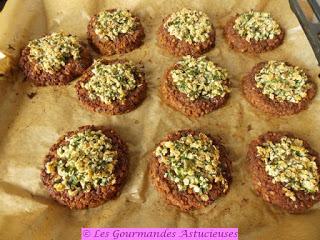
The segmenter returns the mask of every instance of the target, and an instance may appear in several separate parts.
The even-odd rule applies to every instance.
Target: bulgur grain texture
[[[279,207],[291,213],[301,213],[312,207],[316,202],[320,201],[319,183],[320,165],[319,154],[311,148],[308,143],[295,137],[292,133],[278,132],[268,132],[250,143],[247,155],[249,166],[249,170],[252,177],[252,184],[258,195],[266,201]],[[281,150],[284,147],[285,151]]]
[[[195,58],[187,55],[167,70],[161,82],[161,95],[163,100],[171,107],[179,111],[188,116],[199,117],[211,112],[223,106],[229,97],[230,89],[230,84],[227,71],[204,57]]]
[[[108,56],[116,54],[120,54],[129,52],[141,46],[143,42],[145,36],[144,29],[138,17],[133,15],[130,11],[126,10],[114,9],[109,9],[101,12],[95,15],[90,19],[87,30],[88,40],[91,45],[98,51],[102,54]]]
[[[240,14],[235,15],[237,16],[231,18],[227,23],[224,28],[224,35],[230,47],[238,51],[242,52],[259,53],[269,51],[274,49],[281,45],[284,39],[285,33],[281,27],[272,17],[270,13],[262,12],[251,11]]]
[[[295,114],[307,108],[311,101],[315,97],[317,90],[316,85],[302,69],[285,62],[277,61],[270,61],[268,62],[262,62],[253,67],[253,68],[247,75],[243,77],[242,83],[242,87],[245,98],[255,107],[267,113],[279,116]]]
[[[74,36],[61,33],[52,33],[41,38],[30,41],[28,45],[22,50],[19,63],[20,67],[27,78],[29,80],[36,86],[59,85],[65,85],[83,73],[87,67],[89,67],[92,61],[88,48]]]
[[[81,127],[77,130],[68,132],[64,135],[51,147],[49,153],[45,156],[43,167],[41,171],[41,178],[44,185],[52,197],[61,204],[67,206],[72,209],[80,209],[94,207],[100,205],[106,201],[114,198],[119,194],[127,174],[128,162],[128,151],[126,145],[113,130],[103,127],[88,126]]]
[[[151,157],[149,164],[149,172],[155,187],[164,197],[168,203],[178,207],[184,211],[189,211],[207,206],[221,196],[228,192],[232,180],[231,173],[231,162],[227,156],[226,151],[219,141],[206,134],[197,131],[189,130],[183,130],[167,135],[157,146]],[[183,151],[182,155],[178,154],[179,151]]]
[[[200,11],[185,9],[180,10],[180,11],[173,13],[165,18],[158,31],[158,41],[159,45],[173,55],[178,56],[190,55],[195,56],[199,56],[213,48],[215,44],[215,30],[208,16],[204,13]]]
[[[93,64],[83,75],[77,83],[75,87],[78,95],[78,98],[82,104],[90,110],[97,112],[111,114],[111,115],[120,114],[132,111],[139,106],[146,97],[147,87],[144,74],[141,67],[127,60],[110,60],[100,59]]]

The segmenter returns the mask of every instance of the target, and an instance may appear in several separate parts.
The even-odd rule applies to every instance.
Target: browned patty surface
[[[95,50],[96,50],[102,54],[108,56],[116,54],[121,54],[129,52],[139,47],[143,44],[143,40],[145,36],[144,29],[141,23],[139,18],[137,16],[133,16],[136,22],[136,29],[132,32],[134,33],[120,34],[114,41],[106,39],[101,39],[95,32],[95,22],[96,24],[98,13],[90,19],[87,29],[88,42],[93,46]],[[115,9],[110,9],[110,12],[117,10]]]
[[[198,209],[206,206],[212,203],[223,194],[223,186],[219,183],[212,182],[212,189],[208,192],[209,200],[205,201],[201,200],[200,196],[193,192],[192,190],[188,191],[179,191],[177,185],[173,182],[165,178],[164,175],[167,171],[167,167],[162,163],[161,164],[153,151],[149,164],[149,173],[151,177],[153,183],[155,187],[161,194],[165,198],[168,203],[178,207],[184,211],[189,211],[194,209]],[[228,157],[225,148],[221,145],[220,141],[215,139],[207,134],[207,135],[213,142],[213,143],[218,149],[220,153],[220,157],[219,159],[221,163],[222,173],[223,176],[227,181],[229,185],[229,189],[232,180],[231,173],[231,162]],[[168,134],[157,146],[166,141],[174,141],[179,139],[184,136],[190,135],[195,135],[199,133],[198,131],[188,130],[181,130],[176,132]]]
[[[114,198],[121,193],[120,191],[126,177],[128,169],[128,150],[126,145],[114,131],[110,129],[103,127],[99,127],[89,125],[78,128],[78,130],[68,132],[59,139],[50,149],[44,160],[43,167],[41,171],[41,179],[45,187],[49,192],[52,198],[53,198],[61,204],[67,206],[72,209],[80,209],[87,208],[96,207],[102,204],[106,201]],[[101,130],[105,136],[111,139],[115,150],[118,152],[118,161],[115,168],[116,183],[113,185],[101,186],[95,190],[95,188],[89,192],[82,192],[74,196],[70,197],[67,192],[67,190],[62,191],[58,191],[54,189],[53,185],[55,176],[46,173],[45,168],[46,163],[57,157],[56,151],[61,145],[66,144],[65,137],[69,137],[79,132],[87,130],[88,129],[97,130]]]
[[[140,78],[137,74],[136,78],[137,84],[137,88],[131,90],[123,101],[118,101],[120,100],[115,101],[111,104],[107,104],[102,102],[98,99],[90,99],[87,90],[81,87],[81,83],[85,83],[89,81],[93,74],[91,73],[92,67],[89,67],[82,76],[77,83],[75,87],[78,95],[78,98],[83,105],[87,108],[92,111],[114,115],[126,113],[131,111],[137,108],[142,102],[146,98],[147,90],[147,82],[145,81],[145,77],[143,72],[141,72],[142,76]],[[121,60],[109,60],[103,59],[102,62],[106,64],[123,63],[128,62],[125,59]]]
[[[158,44],[163,48],[169,52],[171,54],[175,56],[182,56],[186,55],[199,56],[206,52],[207,52],[215,46],[215,30],[213,26],[212,25],[212,30],[209,35],[209,37],[206,41],[197,43],[193,43],[191,44],[185,41],[180,40],[173,36],[165,29],[164,25],[167,20],[170,16],[167,16],[163,21],[163,22],[159,28],[158,33]]]
[[[268,132],[260,136],[259,138],[254,140],[250,143],[247,155],[247,158],[249,162],[249,170],[252,177],[252,184],[258,195],[262,197],[266,201],[286,210],[291,213],[302,213],[307,209],[313,206],[316,202],[320,201],[320,191],[315,194],[306,193],[303,191],[295,191],[296,201],[292,201],[289,197],[287,197],[282,189],[285,186],[278,182],[272,183],[272,177],[269,176],[265,170],[265,165],[257,153],[257,147],[267,141],[278,142],[284,136],[295,137],[292,133],[278,132]],[[308,143],[304,141],[303,146],[309,150],[310,155],[316,156],[316,162],[318,169],[318,174],[320,174],[320,161],[318,153],[311,148]]]
[[[316,84],[312,81],[311,81],[309,76],[309,82],[312,86],[307,92],[307,96],[298,103],[294,103],[286,101],[280,102],[275,99],[273,100],[267,96],[263,94],[261,89],[256,86],[255,76],[268,62],[262,62],[253,67],[253,68],[247,75],[243,77],[242,82],[242,89],[245,97],[248,101],[250,103],[255,107],[267,113],[278,116],[289,115],[295,114],[307,108],[313,98],[315,97],[317,89]]]
[[[272,50],[276,48],[283,43],[285,33],[283,29],[281,29],[281,34],[277,35],[272,39],[263,40],[259,41],[251,40],[250,42],[246,41],[246,39],[239,35],[239,34],[233,27],[235,23],[236,18],[240,15],[239,14],[234,17],[231,18],[227,23],[224,28],[224,35],[230,47],[238,51],[242,52],[259,53],[268,51]]]
[[[65,66],[64,66],[58,71],[54,73],[50,73],[43,70],[37,66],[36,62],[29,60],[29,55],[30,50],[27,46],[22,50],[20,59],[19,63],[20,67],[27,78],[29,80],[36,86],[59,85],[65,85],[80,75],[89,67],[92,62],[91,55],[87,47],[81,42],[80,59],[75,60],[71,58],[67,61]]]
[[[174,84],[170,72],[175,69],[178,69],[179,65],[176,63],[166,71],[163,78],[162,78],[160,90],[162,98],[166,104],[188,116],[199,117],[209,113],[221,107],[226,103],[228,99],[230,94],[226,93],[223,97],[217,97],[209,99],[200,98],[193,101],[191,101],[185,93],[180,92]],[[229,80],[226,81],[227,85],[230,86]]]

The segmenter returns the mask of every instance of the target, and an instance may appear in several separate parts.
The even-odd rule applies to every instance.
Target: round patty
[[[163,48],[169,52],[171,54],[175,56],[182,56],[186,55],[199,56],[207,52],[215,46],[215,30],[213,26],[212,25],[212,30],[209,34],[209,35],[208,39],[203,42],[191,43],[181,40],[170,34],[166,29],[164,25],[170,16],[170,15],[163,19],[163,22],[158,31],[158,44]]]
[[[92,66],[87,69],[75,86],[78,96],[78,98],[82,104],[90,110],[97,112],[110,114],[113,115],[121,114],[132,111],[138,107],[146,97],[147,87],[147,83],[146,83],[144,74],[141,70],[141,75],[136,75],[137,86],[135,89],[131,90],[123,101],[117,100],[109,104],[103,102],[98,99],[90,99],[88,94],[88,90],[84,89],[81,85],[81,83],[86,84],[84,83],[88,82],[93,75],[92,70]],[[122,63],[129,62],[125,59],[121,60],[109,60],[103,59],[102,62],[106,64]]]
[[[294,191],[296,198],[296,202],[287,197],[282,189],[284,185],[279,182],[272,182],[273,178],[267,174],[265,168],[265,164],[258,155],[257,151],[257,147],[267,141],[279,142],[281,138],[285,136],[293,138],[297,138],[291,133],[279,132],[268,132],[265,134],[261,135],[258,139],[254,140],[250,143],[247,155],[247,158],[249,162],[249,170],[251,174],[253,186],[259,196],[260,196],[266,201],[284,209],[291,213],[300,213],[313,206],[316,202],[320,201],[320,191],[314,194],[303,192],[305,191]],[[318,170],[318,174],[320,174],[320,162],[318,153],[311,148],[307,142],[303,141],[303,146],[308,150],[311,155],[316,157],[316,163]]]
[[[203,201],[198,194],[196,194],[192,191],[179,191],[176,183],[164,177],[165,174],[168,168],[164,163],[160,163],[154,151],[152,154],[149,164],[149,173],[151,177],[153,183],[155,187],[162,195],[168,203],[178,207],[184,211],[188,211],[201,208],[206,206],[214,202],[218,198],[222,195],[227,194],[223,192],[223,187],[221,183],[212,182],[212,189],[208,193],[209,201]],[[229,188],[232,180],[231,173],[231,162],[228,157],[225,148],[221,145],[220,141],[206,134],[218,149],[220,153],[219,162],[220,160],[220,166],[222,170],[222,175],[226,180],[229,186]],[[176,132],[168,134],[157,146],[166,141],[174,141],[179,139],[184,136],[190,135],[196,135],[201,132],[190,130],[181,130]]]
[[[19,63],[20,67],[27,78],[29,80],[36,86],[59,85],[65,85],[74,79],[79,76],[91,65],[92,61],[90,52],[85,44],[81,43],[80,58],[76,60],[69,58],[64,66],[60,70],[53,73],[49,73],[38,67],[36,62],[30,60],[29,57],[30,50],[29,47],[25,47],[22,51]]]
[[[242,52],[259,53],[268,51],[272,50],[276,48],[283,43],[284,38],[285,34],[284,30],[282,28],[280,34],[275,36],[273,39],[262,40],[258,41],[252,40],[249,42],[236,31],[233,27],[235,23],[235,21],[239,15],[238,13],[236,16],[231,18],[227,23],[224,28],[224,35],[230,47],[238,51]]]
[[[90,19],[87,29],[88,42],[93,46],[93,48],[102,54],[108,56],[116,54],[120,54],[129,52],[141,46],[143,42],[145,36],[144,29],[141,23],[139,18],[136,16],[132,16],[134,17],[136,26],[132,33],[120,34],[114,41],[107,39],[103,39],[98,36],[95,32],[95,26],[97,19],[98,13]],[[111,9],[106,11],[112,12],[117,10],[116,9]]]
[[[247,75],[243,77],[242,84],[242,89],[245,97],[248,101],[250,103],[255,107],[267,113],[278,116],[289,115],[295,114],[307,108],[309,104],[316,94],[316,84],[308,78],[308,83],[311,84],[311,88],[307,92],[307,96],[303,98],[300,102],[296,103],[287,101],[280,102],[275,99],[273,100],[264,94],[263,94],[261,89],[256,86],[255,75],[260,72],[260,71],[268,62],[262,62],[253,67],[253,68]],[[287,65],[292,66],[291,64],[287,63]]]
[[[191,101],[185,93],[180,92],[174,84],[170,72],[175,69],[178,69],[179,65],[176,63],[168,69],[165,73],[162,79],[160,89],[162,98],[166,104],[188,116],[199,117],[209,113],[221,107],[226,103],[228,99],[230,94],[226,93],[223,97],[218,96],[213,98],[209,99],[200,98],[193,101]],[[226,80],[227,86],[231,86],[229,80]]]
[[[106,201],[114,198],[119,194],[126,177],[128,169],[128,150],[126,145],[114,131],[110,129],[103,127],[99,127],[87,125],[79,128],[78,130],[68,132],[59,139],[50,149],[44,160],[43,167],[41,171],[41,179],[45,187],[49,192],[52,198],[53,198],[61,204],[67,206],[72,209],[81,209],[86,208],[95,207],[100,205]],[[93,189],[88,192],[81,192],[74,196],[69,196],[66,190],[58,191],[53,187],[55,175],[47,174],[45,168],[46,163],[57,157],[57,150],[61,145],[66,144],[65,137],[70,137],[76,133],[85,131],[86,130],[101,130],[104,135],[112,140],[113,149],[118,152],[117,162],[114,173],[116,178],[116,183],[113,185],[100,186],[96,189]]]

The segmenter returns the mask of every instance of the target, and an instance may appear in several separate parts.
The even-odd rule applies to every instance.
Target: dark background
[[[0,0],[0,10],[1,12],[7,0]]]

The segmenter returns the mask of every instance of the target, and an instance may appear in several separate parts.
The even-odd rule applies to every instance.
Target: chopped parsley
[[[137,88],[138,86],[137,78],[140,78],[141,74],[140,70],[131,62],[106,64],[100,61],[95,61],[93,65],[92,73],[92,77],[85,83],[81,83],[81,86],[88,91],[90,99],[95,100],[97,99],[103,103],[110,104],[115,101],[123,101],[127,96],[129,92]]]
[[[65,138],[66,143],[59,147],[56,152],[57,156],[52,160],[46,164],[46,173],[56,175],[53,187],[58,191],[67,191],[68,195],[73,196],[77,195],[80,191],[88,192],[101,186],[112,185],[116,184],[116,178],[114,174],[114,171],[117,160],[118,153],[113,149],[112,140],[104,135],[101,130],[97,131],[89,130],[85,130],[85,131],[77,133],[70,137]]]
[[[319,177],[315,160],[317,158],[309,154],[309,152],[303,145],[303,141],[299,139],[291,138],[285,136],[281,138],[279,142],[273,143],[275,142],[268,141],[257,147],[257,151],[258,155],[265,164],[265,170],[269,176],[273,177],[273,182],[278,182],[282,184],[285,195],[294,201],[296,201],[296,197],[293,191],[303,191],[309,193],[314,193],[319,191]]]
[[[158,158],[159,162],[164,164],[168,167],[168,171],[165,173],[164,177],[174,182],[180,191],[185,191],[190,190],[199,195],[204,202],[209,200],[208,192],[212,189],[212,182],[219,183],[224,187],[224,193],[228,188],[228,183],[221,173],[220,163],[219,159],[220,155],[219,150],[208,136],[202,133],[195,135],[190,135],[184,136],[177,140],[173,141],[168,141],[161,143],[161,145],[157,147],[155,153]]]
[[[95,32],[99,37],[103,39],[107,39],[113,41],[120,35],[123,34],[132,33],[134,30],[136,26],[136,22],[130,11],[126,10],[122,10],[116,9],[118,10],[110,11],[106,10],[98,14],[97,19],[95,26]]]
[[[164,26],[170,34],[179,39],[187,42],[191,44],[193,43],[197,43],[206,41],[209,37],[210,32],[212,32],[212,25],[208,16],[204,13],[200,11],[185,9],[185,8],[181,10],[172,14],[165,23]]]
[[[30,50],[29,59],[36,62],[36,65],[45,71],[51,73],[58,71],[64,66],[66,65],[67,61],[71,58],[75,60],[80,58],[80,52],[81,46],[76,36],[68,35],[61,33],[52,33],[52,34],[41,38],[30,41],[27,46]]]
[[[281,29],[279,24],[273,19],[270,13],[264,12],[249,11],[241,14],[236,18],[235,23],[233,27],[238,33],[242,37],[246,39],[249,43],[251,40],[258,41],[272,39],[281,33]]]
[[[231,92],[227,84],[228,74],[226,70],[220,67],[216,66],[213,62],[208,60],[204,57],[195,58],[190,56],[185,56],[182,60],[178,62],[178,67],[170,72],[174,84],[180,92],[186,94],[191,101],[196,100],[200,98],[209,99],[216,97],[224,97],[226,93]]]
[[[297,103],[307,96],[307,92],[311,86],[308,82],[308,78],[306,74],[303,70],[296,66],[290,66],[284,62],[278,61],[269,61],[255,76],[256,86],[261,89],[263,94],[267,95],[270,99],[279,101],[280,102],[286,101],[294,103]]]

